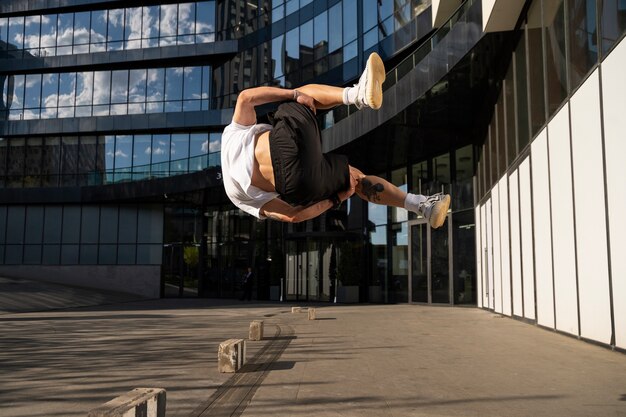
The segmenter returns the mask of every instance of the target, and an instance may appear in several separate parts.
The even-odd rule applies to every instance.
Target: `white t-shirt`
[[[260,214],[260,209],[263,205],[277,197],[278,193],[265,191],[251,185],[254,163],[254,156],[255,136],[272,129],[272,125],[264,124],[258,124],[247,126],[241,125],[232,121],[225,129],[222,136],[221,149],[221,164],[223,181],[226,192],[231,201],[242,210],[260,219],[266,218]]]

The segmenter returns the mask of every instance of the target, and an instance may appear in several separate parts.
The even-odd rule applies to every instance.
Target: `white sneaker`
[[[363,72],[356,87],[358,91],[355,104],[358,109],[365,107],[369,107],[373,109],[378,109],[382,106],[383,96],[382,85],[386,77],[385,68],[382,60],[378,54],[373,52],[368,59],[365,70]]]
[[[428,197],[425,201],[419,204],[418,211],[424,218],[428,220],[432,228],[439,228],[444,224],[450,204],[450,195],[441,193],[439,193]]]

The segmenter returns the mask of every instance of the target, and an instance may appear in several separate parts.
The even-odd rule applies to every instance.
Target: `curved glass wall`
[[[227,63],[214,68],[216,108],[233,107],[239,90],[259,85],[272,85],[293,88],[339,67],[343,67],[336,80],[350,80],[360,75],[357,60],[360,50],[366,52],[391,35],[397,35],[402,28],[416,23],[415,18],[430,6],[432,0],[373,0],[362,2],[355,0],[341,0],[325,10],[314,10],[312,1],[307,0],[273,1],[263,0],[259,2],[233,1],[217,5],[220,24],[217,34],[219,40],[243,38],[248,47]],[[271,39],[259,45],[257,31],[271,25]],[[396,50],[416,39],[409,37],[396,39]],[[367,30],[359,31],[361,21]]]
[[[0,187],[17,188],[101,185],[128,181],[161,178],[195,172],[208,168],[220,166],[221,133],[176,133],[165,134],[44,137],[37,137],[0,139]]]
[[[209,106],[211,72],[209,66],[195,66],[193,67],[180,67],[76,72],[37,74],[15,74],[0,78],[2,93],[0,105],[0,119],[19,120],[79,117],[208,110]]]
[[[133,49],[163,46],[213,42],[215,38],[215,1],[202,1],[177,4],[171,4],[70,13],[0,18],[0,41],[5,41],[7,45],[0,47],[0,50],[5,48],[10,51],[5,57],[16,58],[20,55],[41,57]]]

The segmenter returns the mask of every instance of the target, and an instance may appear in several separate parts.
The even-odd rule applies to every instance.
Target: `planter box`
[[[343,303],[359,303],[359,286],[339,286],[337,296],[337,301]]]

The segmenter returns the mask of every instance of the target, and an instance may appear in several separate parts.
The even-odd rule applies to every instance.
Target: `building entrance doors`
[[[452,291],[452,240],[451,217],[448,213],[448,218],[442,227],[438,229],[432,229],[424,218],[409,222],[409,302],[426,303],[453,304]]]
[[[331,281],[330,283],[331,251],[332,246],[328,241],[313,239],[303,239],[301,240],[291,240],[287,241],[287,257],[285,291],[286,300],[311,301],[327,301],[330,299]]]

